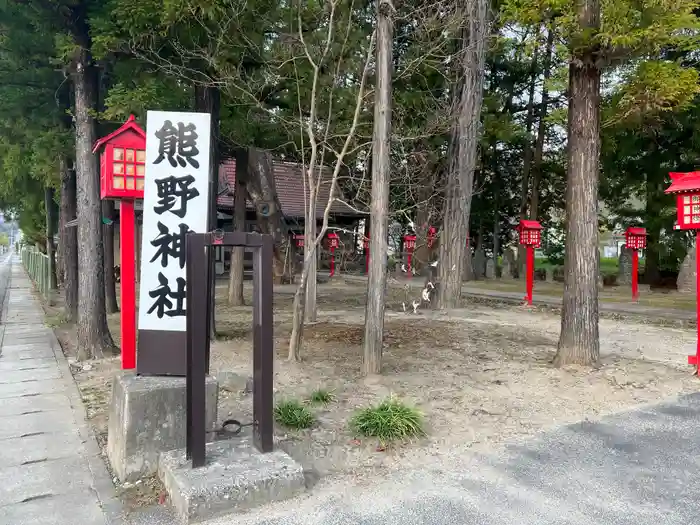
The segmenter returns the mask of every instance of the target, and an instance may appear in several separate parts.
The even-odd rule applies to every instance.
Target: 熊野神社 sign
[[[186,375],[186,300],[185,239],[188,232],[202,233],[207,231],[209,212],[210,114],[148,111],[146,126],[146,163],[144,187],[143,220],[138,326],[137,373],[153,375]]]

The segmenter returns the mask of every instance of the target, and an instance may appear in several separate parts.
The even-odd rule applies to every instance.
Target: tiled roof
[[[305,173],[300,164],[276,160],[272,162],[277,193],[284,215],[289,218],[303,218],[306,200],[304,182]],[[219,173],[219,180],[220,194],[217,200],[219,208],[233,209],[236,174],[236,164],[234,159],[227,159],[222,162]],[[325,168],[317,199],[316,214],[318,218],[322,218],[328,199],[332,174],[329,169]],[[331,214],[349,216],[356,216],[360,215],[342,202],[334,202],[331,208]],[[247,209],[253,209],[252,203],[248,200],[246,204]],[[229,191],[224,191],[227,184]]]

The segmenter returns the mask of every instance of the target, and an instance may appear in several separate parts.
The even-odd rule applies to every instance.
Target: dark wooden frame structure
[[[207,286],[215,246],[230,246],[243,247],[253,252],[254,274],[253,329],[254,333],[253,352],[253,434],[255,447],[262,453],[271,452],[273,448],[273,372],[274,352],[273,329],[273,240],[271,236],[252,233],[235,232],[189,233],[186,238],[187,308],[187,371],[186,382],[187,434],[187,458],[192,460],[192,468],[204,466],[206,459],[205,379],[209,368],[210,342],[209,338],[210,306],[207,296]]]

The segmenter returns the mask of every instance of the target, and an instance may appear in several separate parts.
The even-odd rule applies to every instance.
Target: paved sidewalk
[[[84,422],[85,413],[66,361],[51,329],[44,325],[44,314],[18,256],[11,254],[0,266],[0,284],[9,283],[2,310],[2,338],[0,351],[0,525],[106,525],[106,521],[96,487],[94,471],[101,459],[97,455],[97,447]]]

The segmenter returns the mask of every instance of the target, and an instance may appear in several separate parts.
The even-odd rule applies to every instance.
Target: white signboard
[[[210,114],[192,113],[148,111],[147,118],[146,164],[143,209],[143,225],[138,330],[186,331],[186,295],[185,236],[189,230],[199,233],[206,232],[209,206]]]

